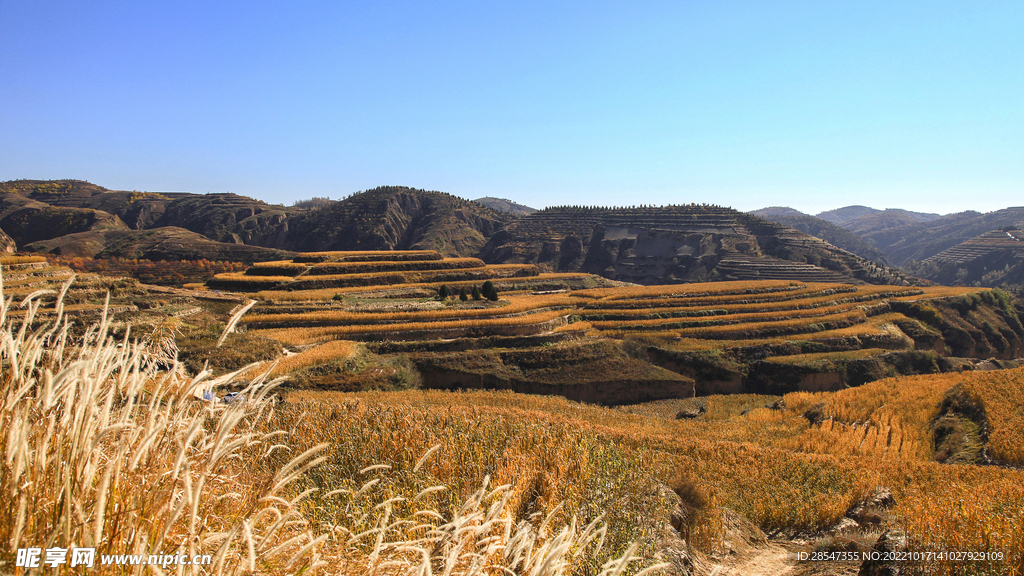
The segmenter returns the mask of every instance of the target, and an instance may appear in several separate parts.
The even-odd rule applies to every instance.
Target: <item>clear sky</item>
[[[745,210],[785,204],[811,213],[851,204],[942,212],[1024,205],[1024,1],[747,2],[715,1],[623,2],[200,1],[70,2],[0,0],[0,180],[79,178],[113,189],[199,192],[230,191],[281,204],[314,196],[338,197],[379,185],[408,185],[467,197],[499,196],[528,205],[714,203]]]

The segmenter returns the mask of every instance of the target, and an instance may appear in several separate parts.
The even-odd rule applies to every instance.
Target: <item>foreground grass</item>
[[[608,502],[598,497],[611,481],[622,487],[646,480],[614,445],[581,435],[553,455],[538,450],[530,482],[543,487],[548,476],[565,477],[560,468],[581,443],[589,448],[575,466],[591,484],[559,483],[540,500],[519,481],[516,443],[510,444],[504,471],[465,464],[485,444],[492,449],[519,437],[533,450],[538,439],[556,441],[560,432],[523,424],[521,430],[481,429],[470,418],[453,415],[439,425],[462,428],[462,446],[430,448],[427,436],[408,433],[416,422],[367,414],[379,428],[335,435],[347,409],[323,407],[308,413],[294,407],[279,412],[266,397],[270,387],[256,382],[243,393],[247,400],[226,405],[194,400],[197,391],[220,384],[204,375],[189,376],[174,362],[128,340],[110,339],[107,320],[74,337],[63,320],[62,300],[41,292],[23,302],[26,314],[12,318],[13,300],[4,298],[0,282],[0,455],[0,491],[8,505],[0,509],[0,566],[12,571],[17,549],[94,547],[98,554],[183,554],[211,559],[200,571],[221,574],[263,573],[402,574],[640,574],[658,568],[642,550],[618,538],[632,531],[610,531],[599,510],[579,503]],[[385,431],[406,450],[388,455],[367,448]],[[43,298],[51,298],[54,322],[47,324],[35,320]],[[125,568],[96,564],[95,572],[122,572]],[[438,479],[456,480],[450,487],[435,483]],[[323,420],[305,419],[305,414],[321,414]],[[639,510],[657,519],[657,510]]]

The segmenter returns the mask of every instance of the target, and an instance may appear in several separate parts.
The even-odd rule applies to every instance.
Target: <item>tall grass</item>
[[[0,509],[0,538],[12,551],[24,547],[95,547],[100,554],[144,554],[169,553],[213,556],[213,572],[232,575],[260,567],[308,567],[317,564],[317,540],[296,508],[302,497],[288,497],[289,481],[315,463],[315,449],[294,458],[275,471],[259,465],[261,457],[274,449],[273,436],[257,428],[271,408],[265,398],[268,387],[252,386],[250,404],[220,405],[192,401],[198,388],[218,384],[202,374],[190,379],[177,369],[160,373],[158,360],[133,341],[114,342],[108,335],[108,316],[79,338],[73,338],[63,315],[61,299],[70,282],[56,300],[56,319],[40,327],[36,320],[43,293],[22,302],[28,313],[18,322],[8,316],[14,302],[0,293],[0,429],[0,450],[5,464],[0,470],[0,491],[8,504]],[[241,459],[257,465],[240,466]]]
[[[79,336],[72,333],[63,314],[63,298],[71,282],[57,295],[51,322],[40,322],[37,314],[51,293],[41,292],[24,300],[25,316],[12,318],[13,299],[4,295],[0,278],[0,456],[0,493],[8,504],[0,509],[0,538],[5,544],[0,560],[12,565],[15,549],[31,547],[95,547],[98,554],[165,554],[210,555],[212,574],[313,573],[329,565],[331,574],[469,574],[526,573],[536,575],[646,573],[661,568],[647,560],[643,568],[632,545],[608,555],[607,530],[600,515],[583,524],[556,513],[520,517],[512,485],[492,485],[485,470],[476,469],[476,488],[458,499],[447,515],[434,504],[449,489],[435,484],[410,493],[388,483],[366,482],[370,471],[379,479],[381,466],[365,466],[366,451],[349,453],[329,434],[310,444],[293,445],[267,395],[272,386],[256,382],[245,390],[246,401],[224,404],[196,400],[199,393],[234,378],[238,372],[213,381],[205,373],[192,377],[125,336],[120,342],[109,337],[109,316]],[[338,491],[316,493],[317,502],[346,504],[342,509],[361,513],[323,518],[324,510],[307,505],[315,487],[338,486]],[[413,475],[424,467],[433,450],[414,455]],[[97,572],[124,571],[125,567],[96,566]],[[398,437],[409,432],[391,429]]]

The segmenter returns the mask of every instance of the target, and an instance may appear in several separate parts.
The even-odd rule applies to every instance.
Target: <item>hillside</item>
[[[280,259],[291,256],[291,252],[254,246],[217,242],[191,231],[175,227],[164,227],[147,230],[96,230],[70,234],[26,244],[22,249],[27,252],[49,253],[66,257],[117,258],[156,260],[203,260],[242,262],[254,262]]]
[[[994,230],[963,242],[911,266],[915,273],[930,280],[944,284],[995,286],[1007,285],[1014,286],[1024,285],[1024,236],[1018,228],[1007,230]]]
[[[7,193],[0,195],[0,228],[14,240],[19,247],[32,242],[85,231],[127,230],[127,226],[116,216],[101,210],[50,205],[21,195]]]
[[[516,203],[510,200],[493,197],[483,197],[473,201],[498,211],[511,213],[518,215],[527,215],[537,211],[536,209]]]
[[[894,263],[901,265],[914,261],[922,261],[956,245],[991,231],[1011,227],[1024,226],[1024,207],[1011,207],[983,214],[973,211],[947,215],[931,221],[911,224],[866,233],[861,236],[887,254]]]
[[[760,217],[798,230],[821,239],[837,247],[884,266],[891,266],[890,261],[886,255],[856,234],[820,218],[799,213],[765,214],[756,211],[751,213]]]
[[[405,187],[385,186],[359,193],[326,207],[301,214],[288,221],[288,235],[282,247],[299,251],[350,250],[435,250],[446,256],[472,256],[478,253],[489,237],[514,218],[510,215],[445,193],[427,191]]]
[[[617,280],[646,284],[755,279],[788,279],[810,281],[839,281],[899,284],[905,281],[900,273],[862,258],[800,231],[728,208],[706,205],[623,208],[556,207],[542,210],[514,221],[491,238],[480,255],[488,263],[531,263],[553,271],[584,271]]]

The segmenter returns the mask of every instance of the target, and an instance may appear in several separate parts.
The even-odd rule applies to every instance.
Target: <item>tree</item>
[[[478,301],[480,301],[482,298],[481,290],[478,286],[474,285],[472,291],[472,296],[473,300]]]
[[[465,287],[461,287],[459,291],[459,299],[464,302],[468,300],[468,296]]]
[[[494,285],[490,280],[486,280],[483,284],[482,290],[481,291],[483,296],[491,300],[491,292],[494,291]]]
[[[493,301],[498,301],[498,291],[492,286],[491,290],[487,296],[488,300]]]
[[[441,285],[438,290],[438,299],[444,300],[448,298],[449,292],[447,286]]]

